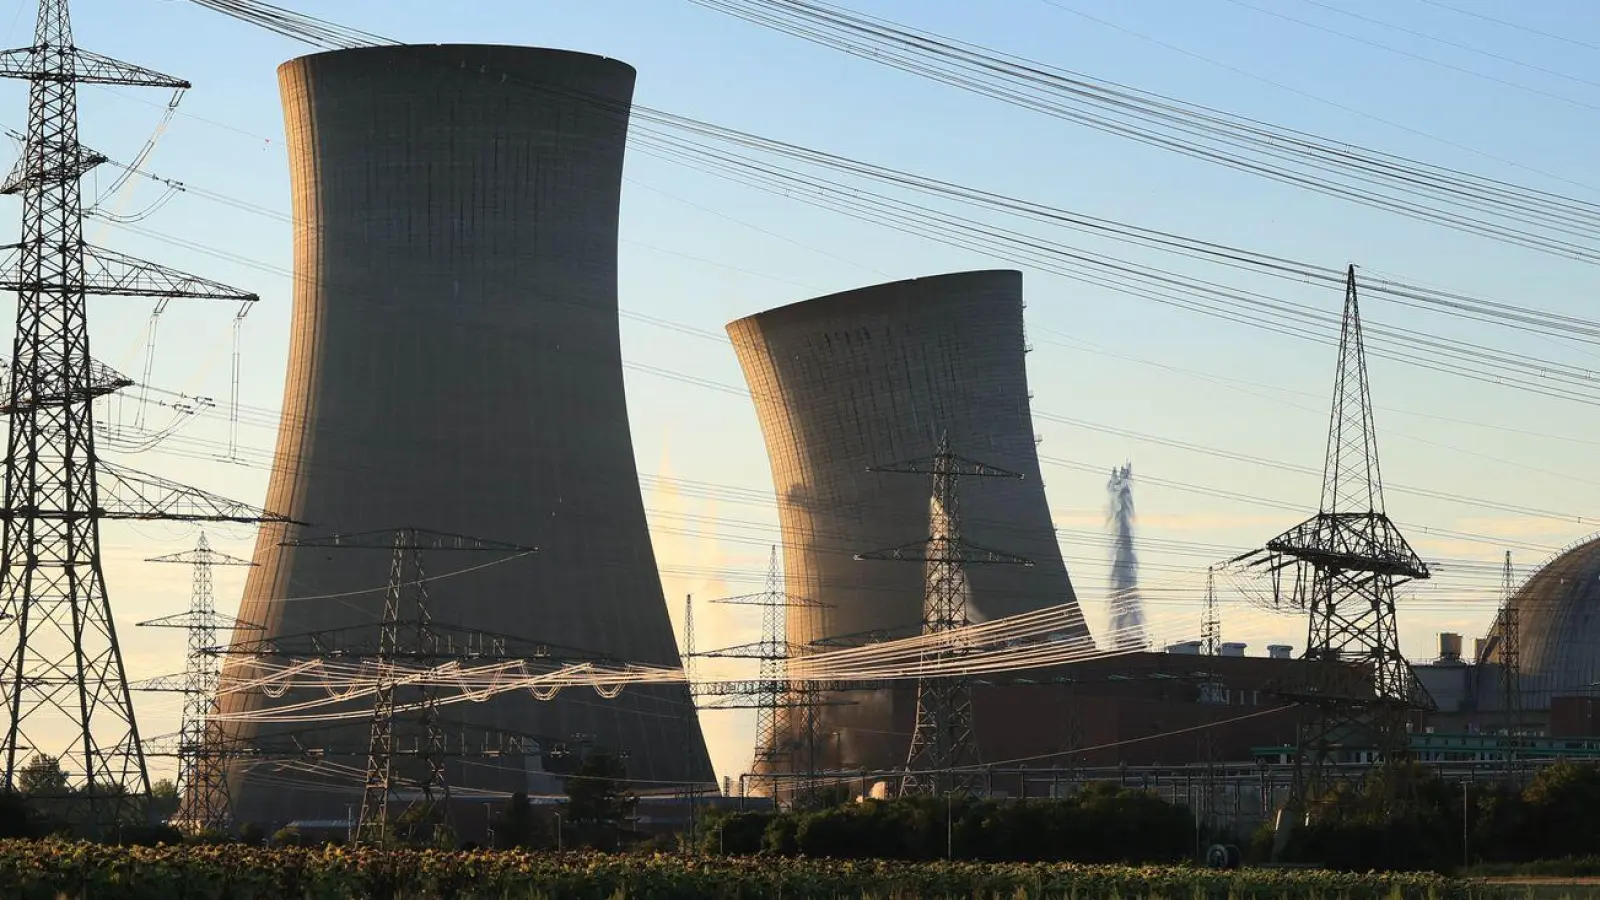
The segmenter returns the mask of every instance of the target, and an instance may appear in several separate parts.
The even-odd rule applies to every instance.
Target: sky
[[[635,102],[798,144],[1082,212],[1279,255],[1585,317],[1596,280],[1591,266],[1414,222],[1088,130],[759,28],[683,0],[472,0],[451,4],[398,0],[289,5],[406,42],[494,42],[568,48],[620,58],[639,70]],[[1584,0],[1516,4],[1469,0],[1001,0],[848,0],[851,8],[1094,76],[1325,136],[1593,202],[1600,194],[1591,166],[1600,98],[1600,11]],[[105,456],[251,503],[263,500],[283,382],[290,311],[288,179],[274,67],[312,49],[178,0],[76,0],[77,44],[193,81],[164,129],[165,91],[85,88],[82,140],[124,162],[150,148],[143,168],[192,188],[173,196],[140,179],[114,192],[114,169],[88,175],[85,192],[119,220],[92,219],[87,239],[258,292],[262,298],[238,327],[240,422],[228,425],[236,310],[228,303],[174,302],[152,332],[150,302],[94,299],[91,337],[96,357],[147,384],[103,405]],[[1158,643],[1198,636],[1206,566],[1261,544],[1316,510],[1318,477],[1237,458],[1240,454],[1321,470],[1335,351],[1024,267],[1030,379],[1048,497],[1072,578],[1093,629],[1105,629],[1108,562],[1105,479],[1113,465],[1132,462],[1147,620]],[[1013,264],[840,216],[634,151],[626,159],[619,266],[621,332],[634,445],[666,595],[677,623],[685,594],[707,598],[758,590],[778,530],[762,436],[722,325],[735,318],[812,296],[899,278]],[[1390,511],[1439,577],[1401,596],[1402,649],[1417,661],[1435,657],[1438,631],[1482,634],[1494,615],[1505,549],[1521,573],[1597,529],[1589,516],[1600,479],[1588,463],[1600,439],[1594,410],[1582,404],[1373,359],[1370,374]],[[189,571],[141,561],[194,546],[195,527],[143,522],[105,527],[108,584],[131,678],[177,670],[184,635],[132,626],[188,605]],[[1371,301],[1362,308],[1369,321],[1584,365],[1593,365],[1593,348]],[[1225,640],[1303,645],[1304,621],[1258,610],[1226,585],[1221,596]],[[720,775],[747,769],[752,737],[748,713],[708,711],[702,718]],[[696,613],[700,648],[757,639],[757,618],[702,603]],[[1237,282],[1336,313],[1340,292],[1237,275]],[[145,734],[176,730],[177,699],[145,694],[137,707]],[[33,3],[0,0],[0,26],[11,46],[29,43]],[[23,87],[0,84],[0,125],[20,129],[26,116]],[[217,549],[248,557],[253,532],[232,525],[207,530]],[[236,611],[244,569],[217,572],[218,607]],[[1121,245],[1094,245],[1142,263],[1170,260]],[[1402,494],[1407,487],[1489,503]]]

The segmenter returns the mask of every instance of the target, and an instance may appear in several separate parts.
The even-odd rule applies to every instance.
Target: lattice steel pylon
[[[957,486],[961,477],[998,477],[1020,479],[1023,475],[952,454],[947,435],[941,435],[933,457],[870,467],[870,472],[931,475],[933,484],[928,537],[916,543],[857,555],[855,559],[913,561],[925,563],[923,635],[956,632],[970,624],[967,565],[1033,565],[1023,557],[974,545],[962,538]],[[978,754],[973,728],[969,678],[960,675],[940,674],[918,678],[916,723],[901,788],[901,795],[971,793],[977,776]],[[922,654],[921,665],[937,665],[964,655],[959,637],[929,646]]]
[[[1503,567],[1502,604],[1499,614],[1498,633],[1505,743],[1504,752],[1508,775],[1514,775],[1519,740],[1523,726],[1523,708],[1521,691],[1519,613],[1514,600],[1514,584],[1511,552],[1506,550]]]
[[[1221,654],[1221,621],[1215,584],[1215,566],[1207,567],[1206,586],[1201,628],[1202,654],[1209,656],[1216,656]]]
[[[183,695],[184,705],[179,732],[177,793],[181,803],[176,825],[189,832],[224,831],[229,826],[231,806],[222,733],[213,718],[217,711],[220,661],[211,650],[216,644],[219,628],[260,629],[255,625],[215,611],[213,566],[255,566],[254,562],[212,550],[203,532],[194,550],[150,558],[147,562],[192,565],[191,605],[188,612],[138,623],[142,627],[182,628],[187,632],[186,666],[183,674],[132,684],[133,690],[175,690]]]
[[[405,526],[391,529],[287,541],[285,546],[391,551],[391,560],[374,660],[377,672],[362,802],[356,832],[357,842],[383,844],[391,841],[389,808],[399,798],[395,735],[399,664],[407,659],[436,661],[442,657],[441,641],[432,616],[422,553],[426,550],[472,551],[522,554],[535,552],[535,548]],[[411,807],[419,810],[422,823],[443,827],[448,825],[449,784],[445,768],[446,736],[440,724],[437,690],[425,678],[416,685],[417,699],[403,706],[417,710],[415,725],[422,747],[417,756],[419,774],[413,779],[418,797]],[[401,619],[402,606],[412,609],[411,618]],[[402,629],[410,638],[402,643]]]
[[[746,658],[753,657],[758,661],[757,683],[761,687],[753,699],[756,712],[756,739],[752,771],[771,773],[786,755],[793,761],[804,761],[808,772],[817,768],[816,691],[803,682],[789,682],[789,660],[804,648],[792,647],[787,638],[787,614],[791,608],[822,608],[824,604],[787,593],[784,588],[777,547],[770,550],[765,591],[758,593],[717,599],[714,603],[760,607],[762,617],[760,641],[753,647],[744,647]],[[800,711],[799,722],[795,724],[789,714]],[[721,655],[733,655],[726,650]]]
[[[820,760],[817,709],[826,704],[814,683],[791,678],[790,660],[810,649],[791,644],[787,639],[787,614],[794,608],[825,608],[826,604],[785,592],[778,553],[775,545],[770,551],[765,591],[713,600],[718,604],[760,607],[762,614],[760,641],[699,654],[706,657],[756,659],[760,668],[747,704],[756,710],[756,734],[752,770],[759,780],[764,775],[775,799],[779,766],[787,757],[790,773],[807,773],[795,798],[797,802],[815,788]],[[746,704],[723,702],[718,708],[740,708]]]
[[[1433,709],[1433,702],[1400,651],[1394,597],[1397,585],[1431,576],[1428,568],[1406,541],[1385,511],[1353,265],[1348,273],[1321,502],[1317,515],[1268,542],[1265,549],[1240,558],[1271,573],[1276,601],[1309,612],[1307,650],[1270,688],[1277,694],[1308,707],[1297,747],[1293,792],[1278,834],[1280,851],[1297,817],[1327,796],[1340,751],[1371,748],[1384,760],[1407,755],[1409,722],[1418,711]],[[1286,570],[1293,580],[1286,589],[1282,579]]]
[[[5,768],[4,789],[14,789],[27,754],[47,752],[65,730],[73,735],[60,760],[69,778],[68,814],[80,828],[96,832],[134,815],[150,785],[103,574],[98,525],[103,518],[168,518],[194,494],[134,491],[132,508],[107,501],[106,468],[95,451],[92,401],[132,383],[90,356],[86,301],[88,295],[219,298],[249,303],[255,296],[84,243],[80,178],[106,158],[79,143],[76,86],[83,84],[187,88],[180,80],[75,47],[66,0],[39,0],[33,46],[0,52],[0,76],[29,81],[28,125],[21,158],[0,186],[0,193],[22,196],[22,239],[6,250],[0,288],[19,292],[9,388],[1,411],[9,416],[0,545],[0,674],[7,724],[0,752]]]

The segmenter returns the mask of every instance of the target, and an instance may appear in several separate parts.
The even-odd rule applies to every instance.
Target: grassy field
[[[852,862],[786,858],[696,858],[670,856],[528,853],[508,851],[456,852],[325,848],[271,849],[238,845],[125,848],[65,842],[0,842],[0,896],[8,900],[446,900],[585,900],[739,898],[918,900],[1146,900],[1468,900],[1520,895],[1521,887],[1419,874],[1340,874],[1314,871],[1249,869],[1231,872],[1173,867],[1131,867],[1029,864]]]

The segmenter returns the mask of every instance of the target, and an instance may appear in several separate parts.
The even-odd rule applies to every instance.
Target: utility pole
[[[1409,751],[1408,725],[1416,712],[1434,709],[1432,699],[1400,652],[1394,596],[1397,585],[1431,576],[1429,570],[1386,515],[1353,265],[1348,273],[1321,501],[1317,515],[1267,543],[1265,549],[1236,558],[1271,574],[1275,603],[1309,613],[1307,650],[1271,687],[1272,691],[1307,708],[1296,752],[1293,790],[1276,835],[1275,854],[1280,853],[1296,821],[1329,794],[1341,748],[1373,747],[1384,761],[1406,757]]]
[[[969,625],[967,565],[1033,565],[1029,559],[967,543],[962,536],[957,484],[962,476],[1021,479],[1023,475],[952,454],[947,435],[941,435],[934,456],[869,468],[869,472],[932,475],[933,487],[928,538],[911,544],[857,555],[856,559],[922,562],[925,566],[923,635],[953,635],[950,639],[930,646],[922,655],[922,666],[937,666],[960,658],[964,653],[955,634]],[[979,760],[973,728],[969,677],[957,674],[939,673],[918,678],[916,723],[901,788],[902,795],[971,792]]]
[[[216,645],[219,628],[257,629],[261,626],[217,613],[214,603],[213,566],[255,566],[253,562],[213,550],[202,532],[194,550],[151,558],[147,562],[191,565],[193,569],[190,609],[184,613],[139,623],[141,627],[182,628],[188,633],[185,673],[133,684],[133,690],[175,690],[183,695],[184,703],[179,740],[179,771],[176,787],[180,800],[179,827],[193,833],[225,831],[229,824],[231,805],[222,735],[213,718],[217,711],[220,663],[208,650]]]
[[[70,787],[62,798],[76,824],[91,832],[105,832],[133,815],[149,792],[149,779],[104,578],[99,535],[100,520],[117,518],[258,521],[272,517],[160,479],[112,466],[96,454],[93,402],[133,382],[92,359],[86,299],[90,295],[223,299],[248,304],[256,296],[84,242],[81,177],[107,158],[79,143],[78,84],[187,89],[187,82],[76,47],[66,0],[39,0],[33,45],[0,53],[0,75],[29,82],[28,124],[21,157],[0,186],[0,192],[22,197],[21,239],[0,260],[0,288],[18,293],[10,382],[0,411],[9,417],[0,526],[0,683],[7,723],[0,747],[5,790],[14,790],[27,755],[51,746],[64,731],[72,736],[60,759]]]
[[[388,810],[397,793],[395,723],[400,662],[408,659],[437,660],[445,651],[430,606],[422,551],[467,551],[518,554],[534,552],[535,548],[405,526],[393,529],[283,542],[288,546],[391,551],[391,562],[375,656],[377,671],[363,798],[356,841],[381,844],[388,842]],[[427,678],[417,682],[417,701],[409,705],[419,711],[415,725],[422,743],[420,774],[416,781],[422,820],[441,828],[448,825],[449,786],[445,765],[445,735],[440,724],[437,691]],[[401,619],[402,605],[412,611],[409,619]],[[403,629],[408,634],[407,647],[399,640]]]

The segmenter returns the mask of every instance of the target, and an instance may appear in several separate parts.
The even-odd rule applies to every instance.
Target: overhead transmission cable
[[[1431,223],[1583,261],[1600,263],[1600,204],[1363,147],[1147,91],[892,22],[818,0],[688,0],[697,5],[827,47],[1011,104],[1174,152]]]
[[[888,227],[1027,264],[1077,280],[1292,337],[1330,342],[1337,334],[1337,316],[1325,311],[1312,311],[1256,293],[1035,238],[1014,230],[980,226],[963,217],[878,194],[694,143],[662,129],[771,154],[896,186],[1158,249],[1296,280],[1340,284],[1344,273],[1329,268],[1071,212],[877,166],[642,107],[633,108],[634,138],[659,156],[755,187]],[[1374,354],[1440,372],[1591,404],[1600,402],[1600,379],[1590,370],[1553,360],[1532,358],[1410,329],[1387,329],[1375,323],[1369,327]],[[1586,343],[1600,343],[1600,323],[1528,307],[1384,280],[1373,280],[1367,290],[1402,305],[1453,312],[1461,317]],[[301,40],[321,46],[358,46],[391,40],[305,16],[313,24],[295,33]],[[262,25],[261,16],[276,22],[283,10],[266,3],[201,4]],[[1428,356],[1387,347],[1384,342],[1404,341],[1418,345]],[[1267,321],[1236,309],[1240,303],[1275,317]],[[533,89],[553,92],[549,86],[530,85]]]

